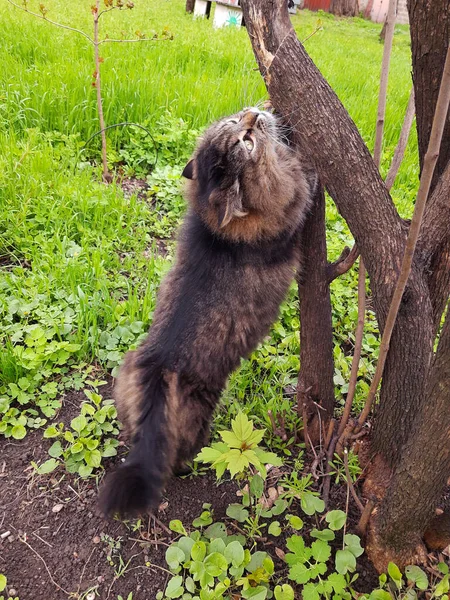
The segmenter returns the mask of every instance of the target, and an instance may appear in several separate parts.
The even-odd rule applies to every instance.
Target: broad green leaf
[[[287,515],[286,519],[287,518],[289,522],[289,525],[294,529],[298,531],[298,530],[302,529],[302,528],[304,524],[303,520],[299,517],[295,515]]]
[[[250,573],[254,573],[255,571],[263,566],[264,562],[267,557],[267,553],[262,551],[257,551],[251,555],[251,559],[245,567],[245,570]]]
[[[398,589],[400,589],[402,584],[402,575],[400,570],[395,563],[391,562],[389,562],[388,567],[388,571],[389,575],[396,585]]]
[[[228,568],[228,564],[227,560],[224,555],[217,552],[215,552],[208,555],[204,560],[205,569],[208,573],[214,577],[218,577],[222,573],[226,572]]]
[[[325,541],[331,541],[335,539],[335,535],[334,532],[329,529],[319,530],[315,528],[311,530],[310,535],[311,537]]]
[[[197,455],[194,460],[198,462],[210,463],[214,463],[215,461],[223,456],[223,452],[219,450],[212,447],[204,447]]]
[[[76,442],[76,443],[71,446],[70,450],[71,454],[76,454],[82,451],[84,447],[83,448],[83,444],[79,441]]]
[[[305,547],[304,541],[302,537],[297,535],[293,535],[287,540],[286,544],[288,548],[293,554],[286,554],[286,561],[289,565],[293,565],[297,562],[304,563],[310,558],[311,554],[311,550]]]
[[[274,505],[271,510],[271,514],[274,516],[278,516],[280,515],[287,509],[288,505],[286,501],[286,500],[279,498],[275,501]]]
[[[249,514],[248,510],[244,509],[241,504],[231,504],[227,507],[226,512],[227,516],[239,522],[244,522],[248,518]]]
[[[91,466],[83,464],[81,464],[77,469],[80,476],[84,478],[87,477],[92,474],[93,469]]]
[[[274,592],[275,600],[294,600],[294,591],[292,587],[288,584],[283,584],[282,586],[278,585],[275,587]]]
[[[334,531],[342,529],[345,523],[347,518],[346,513],[340,510],[334,510],[326,513],[325,519],[329,524],[329,528]]]
[[[37,470],[37,473],[41,475],[46,474],[48,474],[54,471],[59,464],[55,459],[56,458],[51,458],[40,465]]]
[[[310,492],[304,492],[301,496],[301,505],[302,509],[306,514],[310,516],[318,512],[322,512],[325,507],[325,503],[319,497],[315,496]]]
[[[169,598],[179,598],[183,594],[184,590],[182,586],[182,582],[183,580],[181,576],[175,576],[170,579],[168,583],[165,591],[165,595]]]
[[[190,554],[186,557],[182,549],[172,544],[167,550],[165,554],[165,558],[168,565],[171,570],[177,569],[185,560],[189,558]]]
[[[48,452],[51,457],[56,458],[60,457],[63,453],[63,449],[60,440],[56,440],[49,449]]]
[[[217,552],[224,554],[226,546],[224,539],[220,538],[214,538],[209,544],[208,550],[210,553]]]
[[[192,559],[195,561],[203,561],[206,555],[206,545],[203,541],[199,540],[200,541],[196,541],[192,547],[191,552]]]
[[[262,478],[259,474],[256,474],[251,478],[250,483],[250,492],[254,497],[258,499],[262,496],[264,488],[264,482]]]
[[[86,450],[84,454],[84,460],[86,461],[87,465],[91,467],[96,468],[100,467],[101,463],[101,454],[99,450],[91,450],[93,451]]]
[[[345,534],[344,539],[345,549],[349,550],[355,557],[359,557],[364,553],[364,549],[362,548],[360,543],[360,539],[357,535],[351,534]]]
[[[279,521],[274,521],[269,525],[268,532],[268,533],[274,536],[278,536],[280,535],[282,531]]]
[[[0,592],[3,592],[5,589],[7,584],[7,580],[6,576],[0,573]]]
[[[346,587],[346,581],[344,575],[336,573],[331,573],[328,578],[327,580],[337,594],[342,594]]]
[[[312,557],[318,562],[326,562],[329,558],[331,554],[331,549],[328,543],[322,540],[317,540],[312,543],[311,547]]]
[[[339,550],[336,552],[335,563],[337,572],[344,575],[348,572],[353,572],[356,567],[356,559],[354,555],[348,550]]]
[[[202,512],[200,516],[195,519],[194,520],[192,524],[195,527],[200,527],[207,526],[211,524],[213,519],[212,518],[210,510],[206,510]]]
[[[71,420],[71,428],[77,432],[78,433],[79,433],[86,427],[87,423],[86,418],[82,415],[80,415]]]
[[[56,437],[60,434],[59,433],[58,429],[54,426],[49,426],[44,432],[43,438],[51,438]]]
[[[302,563],[297,563],[292,566],[289,570],[289,578],[299,584],[304,584],[308,582],[312,577],[310,568],[306,565]]]
[[[276,453],[266,451],[261,448],[253,448],[254,451],[258,458],[261,463],[265,464],[269,464],[273,466],[283,466],[283,461]]]
[[[19,424],[12,427],[11,432],[12,437],[17,440],[23,439],[26,435],[26,428],[22,425]]]
[[[224,551],[224,555],[227,561],[235,567],[241,566],[244,561],[245,554],[243,546],[237,541],[231,541],[226,547]]]
[[[421,590],[426,590],[429,584],[427,575],[420,567],[413,565],[409,566],[406,566],[405,570],[405,574],[409,581],[415,583],[416,587]]]
[[[220,522],[216,522],[209,526],[203,533],[206,538],[212,540],[216,538],[226,538],[227,534],[226,528],[224,523]]]
[[[302,599],[305,600],[319,600],[319,594],[316,588],[316,585],[312,583],[308,583],[310,584],[305,585],[302,590]]]
[[[449,591],[449,576],[447,573],[442,579],[436,586],[434,592],[436,596],[441,597]]]
[[[369,600],[393,600],[393,596],[388,592],[382,589],[378,589],[374,590],[370,593]]]
[[[253,430],[253,422],[249,420],[246,414],[241,411],[232,421],[231,425],[234,433],[239,440],[244,441],[252,434]]]
[[[183,535],[186,537],[187,533],[181,521],[179,520],[171,520],[169,524],[169,528],[170,530]]]
[[[194,544],[194,540],[191,538],[186,536],[182,536],[176,543],[177,546],[183,551],[186,558],[187,561],[191,555],[191,551]]]
[[[185,587],[188,591],[189,592],[193,594],[195,591],[195,584],[194,580],[190,577],[187,577],[185,580]]]
[[[246,590],[243,590],[241,596],[246,600],[265,600],[268,591],[266,587],[260,586],[255,587],[250,587]]]
[[[116,448],[110,445],[108,445],[103,449],[101,453],[103,457],[107,458],[108,457],[116,456],[117,455],[117,451]]]

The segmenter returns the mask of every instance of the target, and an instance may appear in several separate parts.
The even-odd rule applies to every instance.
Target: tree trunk
[[[449,389],[442,387],[448,376],[448,362],[442,362],[449,353],[447,324],[438,358],[430,369],[436,321],[448,298],[450,271],[444,267],[450,260],[447,214],[450,209],[450,195],[446,191],[445,173],[428,200],[417,252],[394,330],[382,383],[379,408],[375,420],[378,463],[386,466],[383,494],[389,489],[386,499],[376,511],[383,516],[378,521],[373,514],[370,525],[372,547],[380,558],[389,554],[395,562],[402,562],[406,548],[409,556],[437,503],[448,458],[450,423],[434,438],[427,437],[440,425],[432,408],[434,402],[442,408]],[[406,237],[406,227],[395,209],[370,155],[348,114],[307,55],[292,29],[283,0],[242,0],[243,10],[254,52],[274,106],[292,127],[294,141],[310,158],[352,232],[368,270],[376,315],[382,331],[398,273]],[[410,0],[423,11],[433,5],[444,19],[449,0]],[[407,500],[420,490],[416,482],[421,484],[426,502]],[[428,46],[444,43],[443,38],[428,35]],[[442,268],[431,275],[428,271],[438,258]],[[424,99],[428,90],[416,87],[414,91]],[[411,456],[421,465],[420,479]],[[394,519],[396,534],[388,534]],[[393,485],[389,481],[389,474],[394,471]],[[442,149],[450,140],[449,135],[442,143]],[[439,434],[440,446],[434,443]],[[428,413],[434,415],[428,424]],[[421,453],[426,460],[418,461]]]
[[[398,275],[406,237],[406,226],[399,216],[369,152],[345,109],[304,50],[291,25],[283,0],[243,0],[242,5],[254,51],[271,98],[272,104],[281,115],[288,115],[287,119],[293,130],[293,140],[313,162],[322,180],[348,224],[360,250],[370,278],[375,310],[382,331]],[[398,459],[424,397],[424,387],[432,350],[433,318],[427,283],[419,268],[415,264],[399,313],[393,335],[381,392],[382,400],[395,409],[394,420],[386,426],[388,444],[383,444],[387,460],[392,466]]]
[[[297,396],[299,414],[303,415],[304,430],[314,446],[319,443],[321,434],[326,430],[326,426],[334,412],[334,381],[333,339],[330,294],[327,272],[327,259],[325,217],[325,201],[323,189],[321,186],[315,196],[313,207],[305,222],[302,240],[302,266],[299,281],[300,327],[300,369],[298,381]]]
[[[422,168],[423,161],[428,145],[433,117],[436,104],[450,36],[450,0],[408,0],[408,8],[410,24],[414,86],[416,102],[416,118],[418,137],[420,167]],[[440,154],[435,171],[433,188],[448,162],[450,155],[450,112],[449,112],[441,146]]]
[[[435,502],[442,497],[445,490],[450,469],[450,445],[449,441],[450,421],[450,312],[442,331],[438,349],[430,373],[425,393],[426,401],[416,419],[414,428],[402,454],[402,459],[391,480],[384,501],[373,520],[368,539],[367,552],[379,571],[386,571],[388,563],[392,559],[400,568],[419,558],[426,559],[426,552],[421,546],[421,539],[434,515]]]
[[[195,4],[195,0],[186,0],[186,8],[185,8],[187,13],[193,13]]]
[[[358,15],[359,11],[359,5],[358,0],[331,0],[329,12],[334,14],[338,16],[345,16],[350,17]]]

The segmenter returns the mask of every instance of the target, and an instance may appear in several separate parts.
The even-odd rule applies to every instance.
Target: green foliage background
[[[157,288],[173,257],[174,233],[186,206],[181,196],[179,176],[200,131],[214,119],[262,101],[266,96],[245,29],[213,30],[211,21],[196,20],[184,13],[184,0],[160,1],[136,0],[134,10],[102,16],[102,35],[133,37],[137,29],[150,37],[168,30],[174,39],[125,44],[105,44],[101,47],[104,106],[107,125],[130,120],[150,128],[151,136],[134,128],[115,129],[108,134],[110,166],[123,174],[148,178],[149,196],[125,195],[119,182],[108,186],[98,183],[100,170],[92,162],[99,150],[98,137],[81,153],[86,140],[98,129],[92,74],[93,50],[84,37],[33,18],[2,0],[0,6],[2,68],[0,74],[0,341],[4,349],[0,356],[0,434],[22,438],[29,427],[42,427],[59,408],[62,391],[82,383],[87,364],[115,370],[124,352],[139,342],[151,322]],[[330,15],[302,12],[292,20],[301,39],[305,39],[321,21],[322,29],[305,42],[305,46],[348,110],[371,149],[374,137],[378,84],[382,50],[378,37],[381,26],[359,19],[339,20]],[[296,381],[299,348],[296,291],[294,286],[269,337],[233,377],[224,396],[226,407],[216,418],[222,427],[242,408],[262,424],[267,424],[267,409],[285,412],[291,425],[296,421],[288,386]],[[388,97],[382,171],[387,171],[398,137],[411,86],[409,34],[407,27],[396,27]],[[356,315],[356,270],[332,283],[337,399],[342,404],[347,387]],[[410,217],[417,184],[417,145],[414,131],[392,195],[402,216]],[[48,17],[91,33],[90,0],[47,0]],[[362,400],[378,349],[377,326],[370,314],[366,331],[357,401]],[[353,239],[330,200],[327,205],[327,230],[330,261]],[[29,1],[30,9],[38,9],[38,2]]]

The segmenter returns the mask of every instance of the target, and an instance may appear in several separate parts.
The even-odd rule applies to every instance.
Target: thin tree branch
[[[87,39],[90,43],[95,44],[94,40],[87,34],[81,30],[59,23],[48,18],[42,14],[36,13],[27,9],[17,4],[12,0],[7,0],[10,4],[23,11],[27,13],[43,20],[51,24],[60,28],[75,32],[81,35]]]
[[[412,87],[403,123],[398,142],[390,168],[385,181],[386,187],[390,190],[394,182],[403,159],[404,154],[408,140],[413,120],[414,120],[415,112],[414,87]]]
[[[359,256],[359,249],[355,243],[351,249],[345,247],[338,259],[334,262],[327,265],[327,280],[329,284],[335,279],[349,271],[356,261]]]
[[[350,381],[344,411],[338,431],[338,436],[339,440],[338,444],[342,449],[345,441],[343,437],[350,416],[355,394],[360,360],[361,358],[365,316],[366,302],[366,291],[365,287],[366,275],[366,269],[361,256],[359,264],[358,285],[358,315],[357,326],[355,334],[355,347],[352,361]],[[376,134],[374,153],[374,161],[378,169],[380,168],[381,155],[387,94],[387,85],[389,73],[389,68],[393,36],[395,25],[396,6],[397,0],[390,0],[390,2],[385,24],[385,39],[380,80]]]
[[[364,507],[357,494],[354,487],[351,477],[349,469],[348,460],[348,451],[345,447],[344,452],[344,465],[347,481],[348,486],[354,500],[362,515],[364,511]]]
[[[355,347],[352,361],[351,372],[346,400],[343,413],[338,430],[338,438],[340,438],[344,432],[347,425],[353,403],[357,383],[357,379],[362,348],[365,315],[366,297],[366,272],[362,260],[360,262],[358,280],[358,315],[357,326],[355,334]]]
[[[146,38],[142,37],[144,38],[128,39],[116,39],[106,38],[102,40],[99,41],[98,44],[99,45],[106,43],[125,43],[148,42],[165,42],[170,40],[170,38]]]
[[[385,116],[387,93],[387,88],[391,51],[395,24],[397,0],[390,0],[386,21],[386,30],[383,57],[382,63],[380,84],[378,104],[378,111],[376,127],[376,137],[374,151],[374,158],[375,164],[379,167],[380,164]]]
[[[358,419],[358,428],[362,427],[372,407],[383,372],[392,333],[405,288],[411,271],[412,261],[417,242],[434,171],[438,156],[450,100],[450,48],[449,46],[444,68],[427,152],[424,159],[423,169],[413,215],[409,231],[398,281],[392,298],[381,341],[379,357],[375,373],[364,408]]]
[[[107,158],[107,147],[103,109],[101,90],[100,63],[99,48],[99,12],[100,0],[96,0],[96,11],[93,10],[94,20],[94,56],[96,72],[95,73],[95,81],[97,104],[101,133],[102,159],[103,171],[102,175],[103,181],[109,183],[111,180],[111,176],[108,169]]]

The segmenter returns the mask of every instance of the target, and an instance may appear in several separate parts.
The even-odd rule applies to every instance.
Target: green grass
[[[127,174],[147,174],[157,157],[157,165],[149,179],[152,201],[125,197],[120,186],[98,184],[100,170],[89,162],[98,152],[98,137],[81,153],[86,140],[99,128],[96,113],[92,48],[82,36],[52,26],[0,0],[2,70],[0,74],[0,340],[4,347],[0,361],[0,431],[20,437],[23,427],[39,427],[56,412],[58,394],[69,385],[71,369],[96,362],[109,371],[117,366],[124,352],[141,339],[150,324],[159,282],[171,263],[174,232],[184,210],[177,179],[200,130],[217,117],[261,101],[266,95],[245,30],[213,30],[211,21],[196,20],[184,13],[184,0],[136,0],[135,10],[104,15],[103,32],[111,37],[140,30],[150,35],[168,29],[175,39],[128,44],[104,44],[101,51],[104,106],[107,125],[128,120],[149,127],[152,136],[133,128],[112,130],[109,137],[109,163]],[[370,149],[373,144],[382,46],[378,39],[380,26],[359,19],[339,20],[329,15],[303,11],[292,20],[301,39],[307,38],[321,20],[322,29],[305,42],[307,49],[352,116]],[[282,393],[286,386],[295,382],[299,364],[298,319],[296,293],[293,289],[269,338],[232,378],[224,397],[225,409],[217,417],[222,426],[243,406],[262,424],[268,424],[267,409],[288,412],[292,401]],[[386,172],[398,137],[411,86],[409,35],[407,27],[397,27],[394,39],[382,171]],[[350,358],[341,348],[352,342],[356,316],[356,274],[354,270],[332,284],[337,398],[342,403],[348,379]],[[417,184],[417,141],[413,133],[392,195],[402,216],[410,216]],[[61,0],[47,0],[48,17],[91,33],[90,0],[68,3]],[[330,200],[327,207],[327,228],[330,259],[335,258],[353,239]],[[367,327],[357,399],[362,400],[377,350],[376,326],[372,314]],[[165,240],[169,254],[162,256],[157,252],[157,239]],[[30,0],[30,10],[39,6]]]

